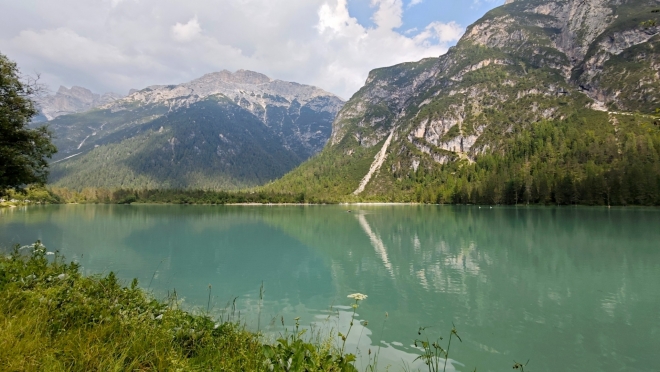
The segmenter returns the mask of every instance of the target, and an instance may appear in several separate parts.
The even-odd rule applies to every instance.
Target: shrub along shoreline
[[[173,370],[188,371],[202,370],[225,371],[356,371],[353,366],[354,356],[345,354],[330,342],[308,342],[303,339],[304,332],[297,328],[291,333],[286,333],[274,344],[267,343],[262,335],[248,330],[239,324],[230,320],[216,321],[206,314],[196,314],[180,309],[175,294],[166,301],[158,301],[139,288],[136,279],[128,286],[122,286],[113,273],[103,276],[82,276],[77,263],[65,263],[64,259],[38,243],[28,246],[14,248],[13,253],[0,257],[0,370],[23,371],[33,370],[48,371],[124,370],[129,371]]]
[[[263,191],[233,191],[178,189],[122,189],[112,190],[101,188],[87,188],[80,190],[76,190],[54,187],[39,187],[33,186],[22,191],[6,190],[4,197],[0,191],[0,207],[9,207],[39,204],[171,204],[214,205],[279,205],[340,204],[344,203],[355,204],[361,203],[368,204],[437,204],[414,199],[391,200],[386,197],[378,198],[374,197],[364,198],[352,195],[338,196],[326,196],[320,197],[303,193],[297,194],[278,193]],[[606,206],[606,203],[568,202],[557,200],[553,197],[544,203],[501,203],[497,205],[561,205]],[[609,206],[660,206],[660,200],[640,203],[634,202],[629,203],[613,202]],[[455,202],[439,204],[462,205],[470,204],[482,205],[482,203],[464,200]]]
[[[266,192],[250,191],[193,190],[185,189],[119,189],[113,190],[102,188],[87,188],[80,190],[73,190],[65,188],[51,187],[32,187],[22,191],[8,190],[4,199],[30,200],[30,204],[68,204],[72,203],[89,204],[130,204],[134,203],[153,204],[200,204],[213,205],[236,204],[331,204],[338,203],[343,200],[333,198],[311,198],[303,194],[286,194]]]

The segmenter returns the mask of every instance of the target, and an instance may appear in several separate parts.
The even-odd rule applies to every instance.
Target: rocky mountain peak
[[[220,82],[224,83],[248,85],[254,85],[269,84],[272,80],[267,76],[257,72],[242,69],[233,73],[229,71],[225,70],[218,72],[211,73],[203,75],[201,78],[194,80],[202,83],[215,83]]]
[[[122,96],[113,92],[101,94],[94,93],[90,90],[86,88],[78,86],[72,86],[70,89],[63,86],[60,86],[56,94],[47,96],[38,100],[38,106],[45,117],[49,120],[51,120],[59,116],[76,113],[83,112],[102,105],[108,104],[122,98]]]
[[[297,105],[306,105],[320,99],[327,101],[318,107],[322,111],[336,113],[344,103],[340,98],[317,87],[279,80],[275,80],[263,74],[247,70],[239,70],[233,73],[226,70],[207,74],[199,78],[179,85],[160,85],[152,86],[132,94],[125,99],[115,102],[105,107],[115,110],[120,110],[124,107],[135,102],[150,104],[165,104],[174,108],[200,101],[214,95],[222,95],[242,106],[258,116],[262,116],[268,106],[289,108],[295,101]]]
[[[94,94],[91,90],[81,87],[77,86],[73,86],[69,89],[63,86],[60,86],[56,94],[57,95],[75,98],[83,102],[88,102],[90,103],[100,98],[100,94]]]
[[[603,33],[616,19],[613,8],[616,2],[605,0],[575,0],[553,1],[529,0],[506,1],[504,6],[489,13],[481,20],[469,27],[463,39],[483,46],[499,48],[510,48],[533,44],[541,46],[549,44],[566,55],[574,65],[582,61],[587,53],[589,47],[597,37]]]
[[[124,99],[109,104],[103,107],[114,112],[129,109],[138,105],[157,105],[166,106],[170,112],[207,99],[212,96],[225,97],[257,117],[267,126],[272,128],[284,126],[282,118],[286,116],[297,118],[311,114],[324,116],[317,124],[328,121],[327,126],[310,132],[306,129],[298,133],[290,133],[284,142],[288,144],[302,143],[306,148],[302,154],[306,157],[321,150],[331,129],[330,123],[344,103],[342,99],[317,87],[274,79],[257,72],[246,70],[239,70],[233,73],[226,70],[206,74],[199,78],[179,85],[158,85],[149,87],[134,93]]]

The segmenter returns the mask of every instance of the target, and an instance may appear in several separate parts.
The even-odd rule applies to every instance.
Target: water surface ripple
[[[397,366],[414,358],[416,350],[411,346],[420,326],[428,326],[429,335],[446,335],[454,322],[464,343],[451,345],[455,370],[501,371],[512,368],[513,362],[530,360],[530,371],[649,371],[658,370],[657,347],[660,343],[660,213],[659,209],[441,206],[148,206],[67,205],[0,210],[0,245],[27,244],[39,239],[68,258],[79,261],[87,275],[115,271],[123,279],[139,278],[141,285],[161,297],[174,288],[188,306],[206,308],[209,283],[212,287],[213,308],[218,314],[237,296],[236,307],[250,327],[280,332],[282,316],[289,329],[297,315],[303,324],[320,324],[329,317],[330,326],[344,329],[348,320],[348,293],[359,292],[369,295],[358,310],[358,319],[369,321],[367,327],[356,328],[349,340],[353,349],[358,342],[361,351],[382,349],[383,360]],[[259,320],[259,288],[263,280],[266,295]]]

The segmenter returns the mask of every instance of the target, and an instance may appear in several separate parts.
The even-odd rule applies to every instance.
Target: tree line
[[[312,202],[317,203],[328,202],[320,199],[308,200],[304,194],[293,194],[252,191],[230,191],[208,190],[178,189],[117,189],[113,190],[104,188],[85,188],[79,191],[66,188],[51,187],[48,191],[61,203],[87,203],[120,204],[145,203],[154,204],[194,204],[213,205],[254,203],[255,204],[295,204]]]

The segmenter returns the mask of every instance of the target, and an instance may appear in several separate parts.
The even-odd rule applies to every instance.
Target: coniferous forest
[[[505,142],[503,153],[493,153],[482,155],[472,164],[454,164],[441,168],[437,174],[426,175],[423,171],[410,176],[417,185],[415,196],[419,202],[434,202],[447,203],[512,204],[536,204],[633,205],[660,205],[660,119],[619,115],[617,127],[608,128],[598,125],[600,118],[594,118],[590,121],[575,116],[560,122],[541,122],[533,125],[531,130],[513,134]],[[434,187],[436,180],[446,181]],[[450,181],[449,175],[456,175],[455,179]]]
[[[296,169],[281,180],[263,187],[267,191],[289,190],[297,194],[305,194],[308,199],[329,193],[348,195],[338,200],[468,204],[637,205],[660,205],[660,117],[653,115],[627,115],[585,110],[562,120],[551,120],[538,122],[508,134],[502,140],[499,151],[488,151],[476,157],[474,161],[462,160],[439,165],[430,161],[419,165],[417,170],[409,169],[404,172],[392,172],[390,182],[382,185],[382,196],[369,196],[357,197],[350,194],[363,173],[356,169],[355,177],[347,176],[339,183],[333,169],[341,168],[343,159],[335,154],[323,153],[310,161],[314,167]],[[391,168],[395,163],[386,161],[381,172]]]

